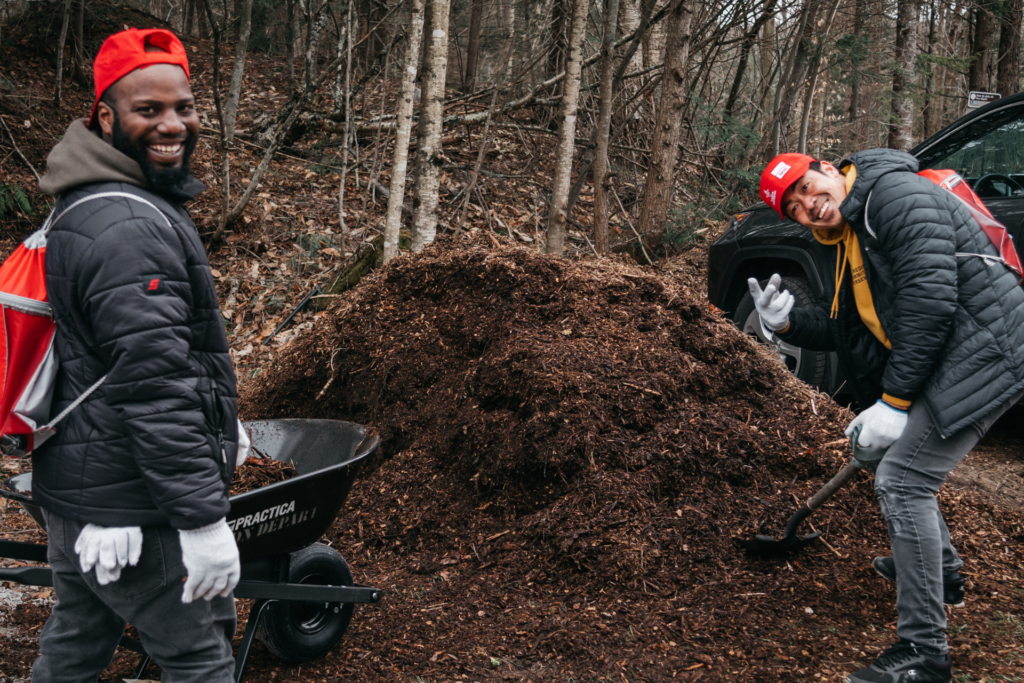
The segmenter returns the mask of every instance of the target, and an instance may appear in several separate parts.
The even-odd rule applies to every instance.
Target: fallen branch
[[[40,176],[32,165],[20,150],[11,131],[4,120],[3,116],[0,116],[0,125],[1,123],[7,132],[15,151],[17,154],[33,173],[38,183],[42,180]]]

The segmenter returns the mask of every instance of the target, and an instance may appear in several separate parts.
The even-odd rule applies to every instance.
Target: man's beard
[[[183,189],[185,185],[192,177],[190,166],[190,159],[198,140],[198,136],[189,133],[183,144],[184,146],[182,162],[177,168],[157,167],[149,159],[145,149],[141,142],[137,143],[132,141],[125,130],[121,127],[119,119],[115,111],[112,129],[112,146],[139,164],[146,179],[153,190],[161,194],[172,194]]]

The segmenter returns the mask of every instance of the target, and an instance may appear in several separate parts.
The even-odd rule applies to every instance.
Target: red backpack
[[[50,418],[52,395],[59,363],[52,345],[56,327],[47,297],[45,273],[45,252],[48,233],[65,214],[82,203],[102,197],[122,197],[144,203],[157,210],[170,226],[169,220],[156,206],[141,197],[121,192],[107,192],[88,196],[76,201],[55,218],[52,212],[42,227],[26,239],[0,266],[0,356],[0,453],[17,458],[29,454],[56,432],[55,426],[100,386],[107,376],[100,379],[56,417]]]
[[[1024,282],[1024,269],[1006,227],[994,218],[991,213],[966,181],[953,170],[939,170],[927,169],[917,174],[945,189],[964,202],[972,216],[999,252],[999,257],[983,254],[957,253],[957,257],[977,256],[989,263],[1002,263],[1018,276],[1018,285]]]

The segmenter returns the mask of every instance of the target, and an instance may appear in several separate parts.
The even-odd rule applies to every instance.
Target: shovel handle
[[[859,468],[854,460],[852,460],[824,486],[807,501],[806,506],[810,511],[816,510],[825,502],[829,499],[855,475]]]

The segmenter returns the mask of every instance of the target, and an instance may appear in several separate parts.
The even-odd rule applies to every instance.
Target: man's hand
[[[83,527],[73,549],[79,554],[80,565],[83,573],[87,573],[95,567],[98,585],[105,585],[117,581],[124,567],[137,565],[141,554],[143,537],[141,527],[102,527],[90,523]]]
[[[905,429],[908,419],[908,412],[892,407],[880,400],[854,418],[845,431],[846,436],[851,436],[858,425],[863,426],[857,442],[858,446],[869,448],[888,448],[900,437]]]
[[[238,419],[238,443],[236,455],[236,467],[242,466],[249,455],[251,446],[251,442],[242,422]]]
[[[775,273],[770,279],[768,284],[763,291],[756,278],[748,278],[748,285],[757,311],[764,326],[773,331],[782,331],[789,325],[789,314],[795,302],[793,295],[787,290],[780,293],[781,276]]]
[[[226,597],[238,583],[240,576],[240,568],[239,555],[234,537],[224,518],[208,526],[192,530],[179,530],[179,537],[182,551],[182,558],[187,574],[182,597],[182,602],[187,604],[198,598],[209,600],[216,596]]]

